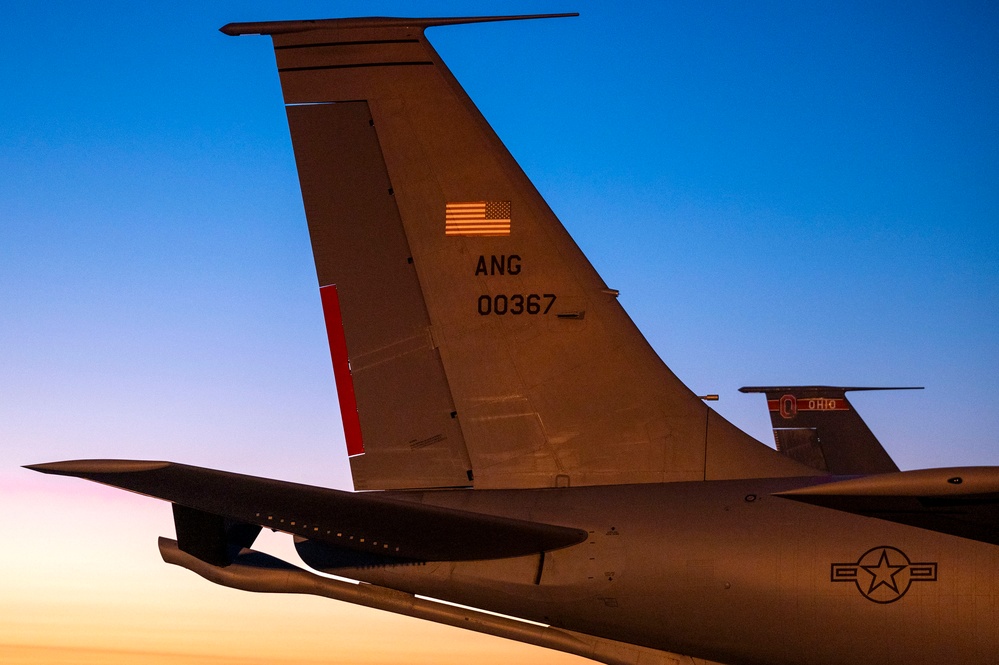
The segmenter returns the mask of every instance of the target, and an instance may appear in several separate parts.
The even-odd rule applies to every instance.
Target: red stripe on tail
[[[364,453],[361,431],[349,361],[338,294],[335,285],[328,285],[320,288],[320,292],[332,362],[348,455],[352,456]]]

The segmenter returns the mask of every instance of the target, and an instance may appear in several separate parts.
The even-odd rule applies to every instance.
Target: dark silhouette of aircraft
[[[177,539],[160,539],[162,557],[219,584],[252,591],[317,594],[579,654],[606,663],[850,664],[994,663],[999,647],[999,468],[971,467],[840,475],[820,470],[761,444],[722,418],[684,385],[658,357],[425,38],[427,27],[527,17],[371,18],[231,24],[221,29],[228,35],[266,34],[273,39],[312,243],[356,494],[157,461],[81,460],[32,465],[33,470],[88,479],[172,502]],[[359,585],[322,577],[251,549],[262,527],[292,534],[303,560],[314,569],[364,582]]]

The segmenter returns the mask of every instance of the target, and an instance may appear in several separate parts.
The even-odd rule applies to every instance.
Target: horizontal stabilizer
[[[526,555],[565,547],[584,541],[588,534],[583,530],[424,505],[416,503],[244,475],[167,462],[119,460],[78,460],[26,466],[38,472],[78,477],[158,498],[195,510],[247,524],[258,525],[356,552],[386,556],[399,561],[482,560]]]
[[[505,21],[554,18],[579,17],[578,13],[567,13],[493,16],[408,18],[396,17],[367,17],[289,21],[230,23],[220,28],[220,32],[229,36],[252,35],[274,35],[294,33],[315,30],[327,30],[369,28],[424,28],[441,26]]]
[[[959,467],[908,471],[841,480],[778,493],[776,496],[865,516],[872,517],[993,544],[999,544],[999,467]]]
[[[923,386],[869,386],[865,387],[853,386],[838,386],[810,385],[808,386],[749,386],[738,388],[741,393],[777,393],[792,392],[804,394],[811,393],[819,393],[832,391],[845,392],[874,391],[917,390],[924,390]]]

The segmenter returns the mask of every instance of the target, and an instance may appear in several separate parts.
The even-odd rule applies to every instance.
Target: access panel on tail
[[[664,366],[518,165],[424,37],[425,27],[527,16],[467,19],[341,19],[322,21],[232,24],[222,29],[228,34],[271,34],[274,44],[314,252],[356,489],[457,487],[515,488],[803,475],[814,472],[752,439],[711,410]]]

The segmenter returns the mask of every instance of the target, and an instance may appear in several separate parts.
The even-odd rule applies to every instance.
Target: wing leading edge
[[[77,477],[172,502],[182,548],[187,534],[193,554],[219,566],[231,562],[231,554],[250,546],[260,526],[364,555],[386,557],[397,562],[482,560],[527,555],[569,546],[586,540],[585,530],[425,505],[412,501],[397,500],[167,462],[120,460],[78,460],[31,465],[26,468],[44,473]],[[230,551],[227,562],[219,548],[212,550],[208,541],[217,536]]]

